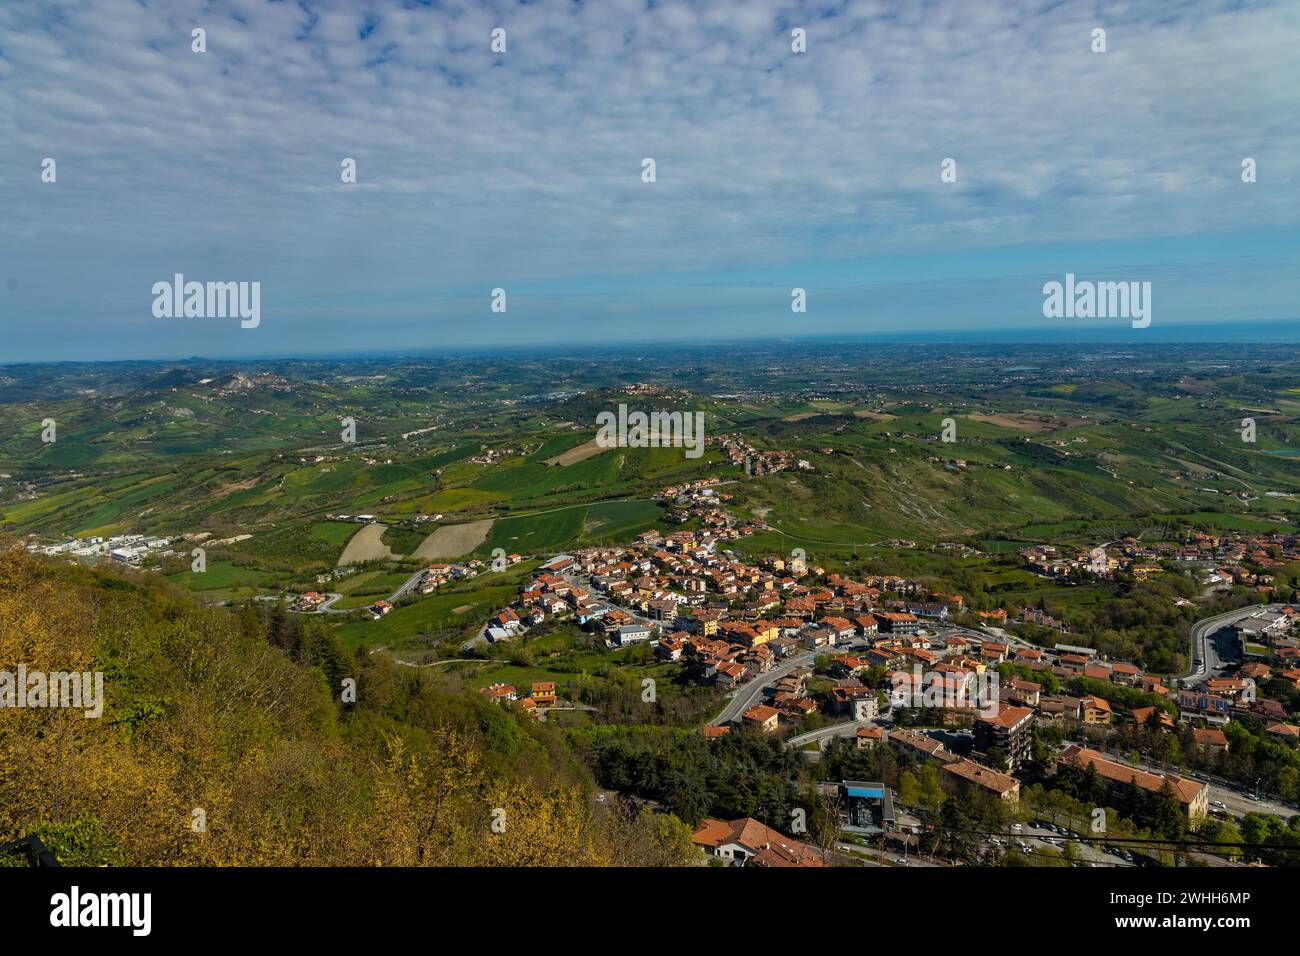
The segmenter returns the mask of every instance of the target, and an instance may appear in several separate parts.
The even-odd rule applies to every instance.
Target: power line
[[[1300,844],[1229,842],[1183,838],[1176,840],[1161,838],[1154,838],[1111,836],[1081,836],[1063,838],[1068,841],[1090,845],[1097,844],[1121,844],[1141,846],[1167,846],[1171,847],[1206,846],[1239,849],[1261,849],[1300,852]],[[963,829],[945,829],[949,833],[964,833],[972,835],[1004,837],[1014,840],[1024,840],[1026,836],[1012,832]],[[1030,835],[1031,840],[1043,838]]]

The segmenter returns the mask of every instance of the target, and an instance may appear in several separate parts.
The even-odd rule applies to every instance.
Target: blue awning
[[[884,793],[883,789],[856,787],[847,787],[847,794],[852,797],[867,797],[877,799],[883,799]]]

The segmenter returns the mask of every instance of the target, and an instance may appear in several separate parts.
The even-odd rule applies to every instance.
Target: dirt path
[[[359,562],[373,560],[395,559],[399,557],[381,540],[386,526],[378,523],[371,523],[362,528],[348,542],[338,560],[338,566],[344,566]]]
[[[495,519],[486,519],[463,524],[441,526],[425,538],[416,550],[414,556],[423,559],[453,558],[469,553],[486,541]]]

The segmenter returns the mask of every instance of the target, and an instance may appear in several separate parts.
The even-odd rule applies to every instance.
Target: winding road
[[[1274,604],[1253,605],[1223,613],[1198,621],[1192,628],[1190,638],[1191,663],[1189,670],[1173,678],[1193,685],[1198,684],[1217,674],[1225,665],[1225,661],[1219,656],[1217,644],[1210,637],[1238,621],[1261,611],[1277,609],[1286,605]],[[1201,663],[1195,664],[1198,659]]]
[[[709,722],[709,726],[718,726],[738,720],[742,714],[761,700],[766,689],[802,666],[810,665],[816,657],[810,653],[805,653],[783,663],[776,668],[736,690],[720,713]]]
[[[336,609],[332,606],[345,596],[341,593],[335,592],[328,592],[325,600],[312,611],[307,613],[325,613],[344,614],[357,609]],[[424,573],[423,569],[413,574],[396,590],[386,600],[390,603],[395,603],[419,583]]]

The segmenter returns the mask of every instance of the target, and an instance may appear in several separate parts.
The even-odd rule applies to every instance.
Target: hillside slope
[[[0,709],[0,839],[36,831],[66,865],[670,865],[691,860],[690,832],[672,816],[620,814],[590,800],[590,779],[560,734],[521,715],[494,706],[450,680],[395,666],[378,655],[347,658],[324,632],[276,609],[246,608],[238,613],[206,607],[154,580],[33,559],[11,549],[0,554],[0,670],[103,671],[105,707],[98,720],[73,709]],[[357,704],[340,704],[339,687],[347,676],[357,680]]]

